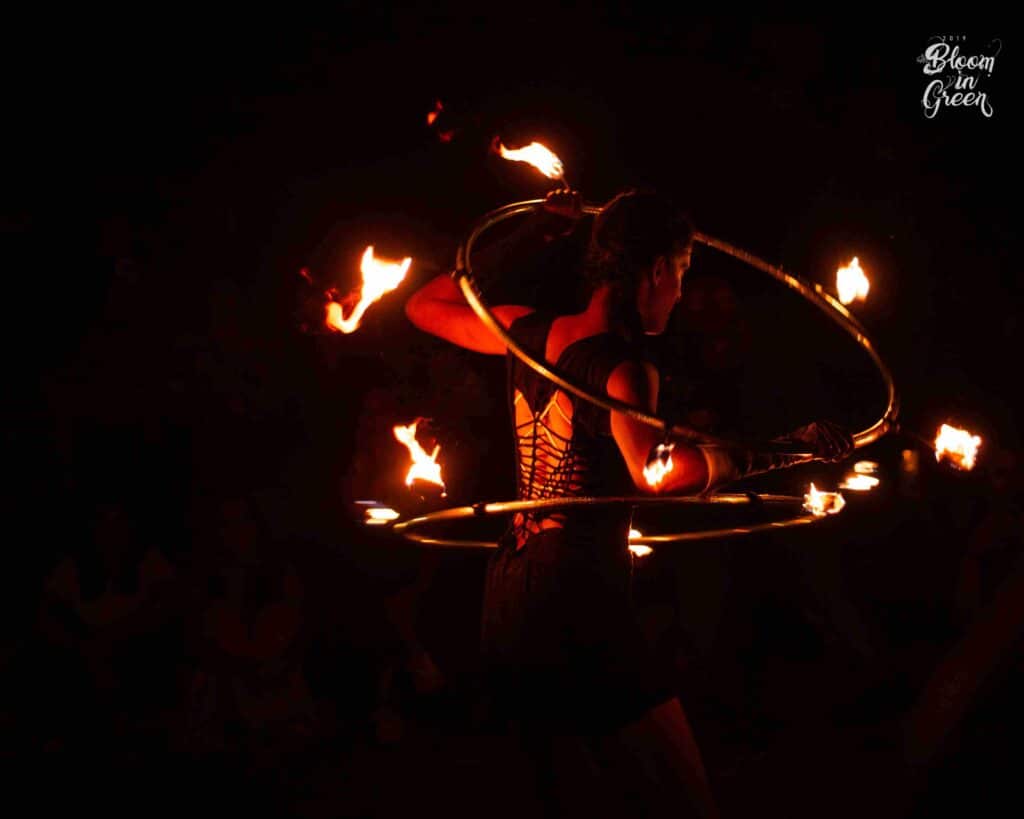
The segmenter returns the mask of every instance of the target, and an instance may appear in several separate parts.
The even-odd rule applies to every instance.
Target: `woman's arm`
[[[673,467],[656,487],[650,487],[642,471],[657,445],[664,443],[664,436],[652,426],[632,419],[621,413],[611,412],[612,433],[622,453],[638,490],[649,494],[688,494],[709,491],[743,478],[808,461],[808,457],[773,453],[761,453],[737,447],[706,445],[695,446],[687,442],[675,441],[672,456]],[[648,363],[624,362],[611,373],[606,388],[609,396],[653,414],[657,408],[658,376],[657,369]],[[828,422],[816,422],[796,430],[781,440],[805,443],[814,460],[835,462],[844,459],[853,449],[852,438],[844,430]]]
[[[651,453],[657,445],[664,443],[664,435],[648,424],[634,420],[622,413],[612,412],[610,418],[612,434],[623,456],[637,489],[646,494],[689,494],[702,491],[708,483],[708,470],[706,461],[699,448],[686,443],[677,442],[672,453],[673,467],[656,487],[651,487],[644,476],[644,469]],[[617,366],[609,377],[606,388],[608,396],[652,414],[656,411],[659,385],[658,371],[652,364],[629,361]]]
[[[467,349],[486,354],[505,354],[506,346],[479,318],[466,301],[452,278],[446,274],[441,274],[429,282],[410,297],[405,306],[406,315],[416,327]],[[492,311],[500,323],[507,329],[516,319],[534,311],[530,307],[519,305],[496,306]]]
[[[464,348],[487,354],[505,354],[506,346],[478,317],[465,300],[454,280],[447,275],[440,275],[426,284],[409,299],[405,308],[407,317],[418,328]],[[514,275],[515,270],[530,262],[542,248],[557,236],[571,232],[582,213],[582,200],[577,192],[557,191],[549,194],[542,207],[507,237],[474,253],[474,264],[486,275]],[[518,318],[532,312],[532,308],[521,305],[502,305],[491,310],[506,329]]]

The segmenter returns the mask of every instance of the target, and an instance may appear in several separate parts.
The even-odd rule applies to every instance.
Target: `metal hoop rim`
[[[725,505],[740,505],[803,506],[804,499],[798,496],[771,494],[739,493],[721,493],[708,496],[623,496],[601,497],[567,497],[539,500],[502,501],[476,504],[440,510],[395,523],[391,528],[395,533],[410,541],[421,545],[448,548],[497,548],[498,542],[468,539],[435,538],[412,531],[433,523],[531,510],[577,506],[624,505],[641,506],[696,505],[720,504]],[[744,526],[657,535],[649,535],[630,539],[629,543],[641,545],[697,541],[781,529],[818,522],[826,518],[808,513],[781,520]]]
[[[544,200],[536,199],[507,204],[484,215],[474,226],[468,238],[458,249],[454,276],[467,301],[483,323],[502,340],[517,357],[541,375],[563,388],[603,409],[618,412],[659,429],[665,434],[690,441],[728,446],[742,446],[764,452],[786,452],[811,458],[811,454],[782,447],[773,442],[746,443],[725,439],[645,413],[635,407],[607,397],[597,396],[579,387],[546,363],[537,361],[530,353],[516,343],[486,305],[474,285],[471,261],[472,247],[481,234],[494,225],[508,218],[534,210],[543,205]],[[869,427],[853,435],[854,448],[860,448],[880,438],[895,426],[900,403],[891,373],[875,349],[862,325],[845,307],[818,284],[810,284],[748,252],[698,231],[695,240],[746,263],[770,275],[797,292],[831,318],[865,350],[878,370],[886,389],[887,404],[882,416]],[[584,213],[595,214],[602,208],[588,203],[583,206]]]

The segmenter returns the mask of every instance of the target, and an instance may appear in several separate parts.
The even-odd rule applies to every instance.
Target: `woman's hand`
[[[828,421],[817,421],[797,429],[778,440],[784,442],[804,443],[809,445],[815,459],[827,462],[838,462],[844,460],[853,450],[853,439],[849,432],[838,425]]]
[[[580,192],[567,189],[558,189],[547,194],[542,209],[544,213],[556,218],[557,225],[553,225],[553,232],[559,232],[563,235],[567,235],[575,229],[577,223],[583,214],[583,200]]]

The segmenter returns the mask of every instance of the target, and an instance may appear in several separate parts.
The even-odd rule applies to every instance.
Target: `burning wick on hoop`
[[[966,430],[953,427],[946,424],[942,424],[936,436],[934,447],[936,460],[940,462],[946,462],[960,470],[969,471],[975,466],[977,453],[982,441],[981,436],[973,435]]]
[[[854,257],[849,265],[839,268],[837,272],[837,290],[839,299],[845,306],[856,300],[865,300],[869,291],[870,282],[860,266],[858,258]]]
[[[406,485],[411,488],[415,481],[422,481],[440,488],[441,497],[446,496],[446,488],[441,473],[441,466],[436,461],[440,448],[440,444],[436,444],[432,452],[429,456],[416,439],[416,431],[420,418],[406,426],[397,425],[392,429],[397,440],[406,446],[409,451],[412,461],[411,465],[405,479]]]
[[[822,492],[816,489],[815,485],[811,482],[808,494],[805,494],[803,508],[815,516],[820,517],[830,514],[836,514],[842,510],[845,505],[845,500],[839,492]]]

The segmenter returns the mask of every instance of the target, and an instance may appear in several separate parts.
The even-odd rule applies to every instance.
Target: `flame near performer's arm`
[[[681,494],[699,492],[707,483],[707,467],[703,456],[698,448],[684,442],[666,442],[662,433],[653,427],[613,411],[610,420],[612,434],[638,490],[646,494]],[[650,364],[627,361],[617,367],[610,375],[606,387],[607,392],[610,397],[652,413],[657,405],[659,378],[657,370]]]

